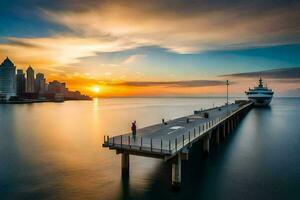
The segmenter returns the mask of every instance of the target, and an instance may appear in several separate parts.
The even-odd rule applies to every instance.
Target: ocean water
[[[220,105],[226,102],[224,98],[115,98],[111,99],[95,99],[91,101],[71,101],[63,103],[48,103],[21,105],[0,105],[0,199],[98,199],[102,200],[131,199],[231,199],[300,199],[300,98],[275,98],[268,108],[255,108],[250,111],[232,134],[227,137],[220,145],[212,147],[210,155],[206,158],[201,155],[200,149],[194,148],[188,161],[184,161],[182,165],[182,185],[181,190],[176,192],[171,189],[171,168],[170,164],[158,159],[146,158],[134,156],[130,156],[130,175],[128,179],[121,177],[120,155],[116,155],[114,151],[102,148],[103,136],[108,134],[112,135],[130,131],[131,121],[137,120],[138,128],[161,122],[161,118],[170,119],[190,114],[195,110]]]

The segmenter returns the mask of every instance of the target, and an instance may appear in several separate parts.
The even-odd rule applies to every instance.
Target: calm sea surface
[[[300,98],[275,98],[269,108],[255,108],[250,111],[235,131],[221,145],[213,147],[209,158],[203,158],[197,150],[193,151],[189,161],[184,161],[182,167],[183,172],[182,189],[178,192],[172,191],[170,183],[171,177],[171,166],[161,160],[130,156],[130,177],[126,180],[121,178],[120,155],[101,147],[104,134],[112,135],[129,131],[131,121],[137,120],[138,128],[161,122],[162,118],[171,119],[193,113],[194,109],[207,108],[223,104],[226,99],[218,98],[122,98],[118,99],[96,99],[92,101],[73,101],[62,103],[48,103],[25,105],[0,105],[0,199],[96,199],[105,200],[128,199],[194,199],[300,199]]]

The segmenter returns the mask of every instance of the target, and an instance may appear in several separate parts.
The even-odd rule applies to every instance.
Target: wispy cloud
[[[148,56],[144,54],[138,54],[136,55],[132,55],[127,58],[123,61],[123,64],[127,65],[129,64],[133,64],[142,59]]]
[[[191,1],[187,3],[185,0],[167,0],[163,1],[159,0],[147,1],[129,0],[117,0],[115,1],[85,1],[81,3],[77,1],[65,10],[55,10],[45,9],[44,13],[47,19],[64,26],[73,31],[79,34],[92,36],[97,35],[106,35],[118,39],[125,39],[136,44],[141,46],[148,45],[154,45],[163,47],[175,52],[182,53],[187,53],[219,49],[223,49],[246,48],[256,46],[274,45],[299,41],[300,25],[299,27],[300,15],[298,11],[300,4],[294,1],[248,1],[229,2],[223,3],[219,1]]]
[[[290,81],[290,78],[293,82],[296,79],[300,79],[300,67],[296,67],[294,68],[284,68],[268,70],[252,72],[242,73],[230,74],[226,75],[222,75],[221,77],[225,77],[242,78],[256,78],[260,77],[272,79],[286,79],[281,81]]]
[[[47,66],[60,65],[66,65],[79,62],[80,58],[85,57],[92,56],[96,56],[96,52],[110,52],[123,50],[130,49],[136,47],[136,45],[132,43],[128,42],[124,40],[112,40],[108,38],[94,37],[81,37],[70,35],[58,35],[60,36],[47,37],[25,38],[17,38],[13,37],[5,38],[8,42],[0,44],[0,54],[13,57],[20,63],[27,61],[27,64],[29,60],[31,64],[47,64]]]
[[[30,49],[33,48],[42,50],[42,46],[38,45],[40,44],[35,44],[27,41],[25,40],[20,39],[16,38],[8,37],[3,39],[6,41],[6,45],[12,46],[15,47],[26,48]]]
[[[182,81],[132,81],[124,82],[110,83],[110,85],[112,85],[117,86],[115,85],[124,86],[143,87],[161,86],[164,87],[201,87],[216,86],[225,85],[225,83],[224,81],[214,80],[186,80]]]

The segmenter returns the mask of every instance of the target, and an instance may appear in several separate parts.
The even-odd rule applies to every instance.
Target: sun
[[[95,86],[91,87],[91,90],[95,93],[99,93],[101,90],[102,89],[98,86]]]

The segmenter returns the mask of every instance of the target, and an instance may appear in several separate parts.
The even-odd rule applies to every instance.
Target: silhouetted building
[[[64,95],[66,90],[65,83],[63,83],[59,82],[55,80],[51,82],[49,82],[48,86],[48,90],[47,92],[51,94],[54,94],[54,100],[59,101],[63,101],[64,99]]]
[[[19,69],[18,71],[17,69],[16,80],[16,90],[17,96],[23,96],[26,91],[26,82],[25,73],[23,73],[23,70]]]
[[[91,98],[89,96],[81,94],[79,91],[69,91],[67,87],[65,90],[64,97],[65,100],[91,100]]]
[[[48,92],[51,93],[64,93],[66,89],[65,87],[65,83],[57,82],[59,81],[55,80],[51,82],[49,82],[48,87]]]
[[[30,65],[26,71],[27,76],[26,79],[26,92],[29,93],[33,93],[35,92],[34,85],[35,85],[34,72],[33,68]]]
[[[48,91],[48,85],[49,85],[46,81],[45,84],[45,93],[49,92]]]
[[[22,96],[22,98],[27,99],[39,99],[39,97],[37,93],[24,93]]]
[[[15,82],[15,72],[16,68],[15,66],[9,58],[7,57],[2,63],[0,66],[0,90],[1,98],[9,99],[11,97],[16,95]]]
[[[44,74],[40,73],[39,72],[36,76],[35,83],[35,92],[39,94],[41,94],[45,93],[45,83],[46,81],[44,77]]]

